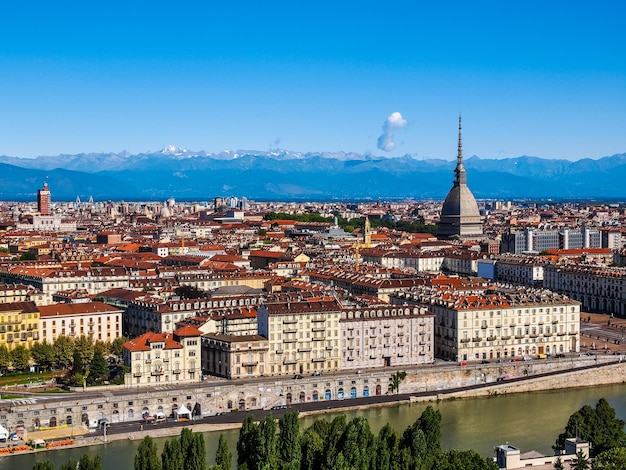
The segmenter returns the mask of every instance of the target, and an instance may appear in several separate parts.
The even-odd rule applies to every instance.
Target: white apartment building
[[[39,323],[40,339],[52,344],[56,338],[62,335],[67,336],[73,339],[84,335],[96,340],[111,342],[122,336],[122,310],[101,302],[90,302],[73,304],[63,303],[42,306],[38,306],[39,314]]]
[[[471,292],[461,292],[448,290],[426,289],[398,295],[397,302],[413,302],[427,306],[435,315],[435,356],[458,361],[485,360],[504,360],[517,357],[578,352],[580,347],[580,303],[546,290],[523,288],[508,289],[492,286],[492,288]]]
[[[432,363],[434,359],[434,315],[428,312],[423,307],[409,306],[393,306],[386,304],[364,308],[345,308],[341,310],[340,329],[341,370],[357,370],[371,368],[418,365]]]
[[[171,333],[156,333],[148,332],[124,344],[124,364],[132,369],[127,375],[125,383],[135,385],[160,384],[160,385],[196,382],[201,381],[201,331],[191,326],[186,326]]]
[[[114,288],[129,288],[130,275],[122,268],[114,267],[97,267],[66,269],[58,267],[39,267],[16,265],[10,265],[5,269],[0,269],[0,280],[8,284],[17,283],[29,285],[41,291],[43,295],[42,300],[42,305],[53,303],[53,294],[62,291],[76,289],[86,290],[91,295]]]
[[[544,287],[562,293],[581,302],[583,310],[609,313],[621,316],[626,315],[626,268],[608,267],[593,265],[581,265],[570,264],[566,265],[549,265],[544,270]]]
[[[539,287],[543,285],[544,271],[544,267],[550,262],[546,258],[533,256],[515,255],[511,255],[498,258],[495,265],[495,278],[498,282],[515,284],[533,287]]]
[[[258,333],[269,339],[269,349],[266,375],[310,374],[316,371],[335,371],[340,369],[340,328],[341,306],[335,297],[322,297],[303,300],[291,300],[267,302],[260,306],[258,312]]]

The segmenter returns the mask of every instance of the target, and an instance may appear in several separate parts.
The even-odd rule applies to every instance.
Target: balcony
[[[254,366],[258,365],[258,361],[243,361],[242,364],[243,367]]]
[[[482,341],[482,337],[475,337],[471,340],[474,342],[480,342]]]
[[[163,375],[163,369],[154,369],[156,370],[152,370],[151,373],[152,376],[158,376]]]
[[[546,333],[544,333],[543,336],[546,337],[551,337],[552,335],[552,333],[548,332]]]
[[[323,317],[312,317],[311,320],[311,322],[325,322],[325,318]]]
[[[275,353],[278,354],[283,354],[284,351],[280,349],[278,350],[276,350]]]
[[[311,329],[312,332],[319,332],[326,331],[326,328],[324,327],[316,327]]]
[[[285,358],[283,361],[283,364],[289,365],[290,364],[295,364],[297,363],[297,359],[289,359]]]
[[[552,320],[552,322],[550,323],[554,324],[558,324],[558,320]]]
[[[391,335],[391,333],[385,333],[383,336],[386,338],[390,337]]]
[[[564,336],[567,334],[564,332],[561,332],[557,333],[557,336]]]
[[[331,346],[326,346],[325,350],[326,349],[328,351],[332,351],[333,349],[333,347]]]
[[[164,359],[163,357],[163,362],[169,362],[169,358],[165,357]]]
[[[141,377],[142,375],[143,374],[139,371],[135,371],[134,373],[133,371],[133,376],[136,377]]]
[[[297,342],[297,338],[285,338],[283,341],[283,343],[295,343]]]
[[[177,369],[173,370],[173,372],[175,375],[179,375],[181,372],[181,370],[180,369]]]
[[[314,363],[325,362],[325,360],[328,358],[322,357],[316,357],[318,358],[313,358],[310,360]]]
[[[532,338],[536,338],[540,335],[536,334],[530,334],[529,336]]]
[[[575,332],[569,332],[568,334],[571,336],[577,335],[579,333],[577,332],[573,331]]]
[[[469,343],[471,341],[470,338],[463,338],[459,340],[461,341],[459,342],[464,343]]]
[[[297,352],[309,352],[313,349],[309,348],[299,348],[298,347]]]
[[[522,339],[526,336],[523,335],[515,335],[515,339]]]
[[[297,334],[298,329],[287,329],[283,330],[284,335],[285,334]]]
[[[147,365],[151,364],[152,360],[151,362],[151,359],[146,359],[145,362],[145,364],[149,364]]]
[[[487,336],[487,341],[494,341],[498,338],[495,336],[489,336],[488,338]]]
[[[500,324],[496,324],[495,326],[496,328],[500,328],[503,326]]]
[[[311,337],[312,341],[323,341],[327,338],[324,336],[320,337]]]
[[[487,325],[485,324],[484,324],[479,328],[483,329],[487,329]]]
[[[283,322],[283,324],[297,324],[298,320],[296,319],[284,319]]]
[[[501,339],[503,340],[507,340],[511,339],[511,336],[502,336]]]

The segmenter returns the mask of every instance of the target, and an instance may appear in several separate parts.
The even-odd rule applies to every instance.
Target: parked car
[[[299,374],[295,374],[297,375],[294,375],[294,379],[302,379],[303,377],[303,376]]]
[[[323,375],[323,372],[321,370],[317,370],[311,375],[315,376],[319,376]]]

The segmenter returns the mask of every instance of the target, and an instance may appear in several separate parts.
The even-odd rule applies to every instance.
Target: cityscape
[[[452,185],[444,201],[418,202],[324,203],[257,202],[246,197],[215,198],[209,205],[168,200],[162,202],[54,201],[54,181],[44,181],[34,202],[2,202],[0,341],[4,370],[39,372],[66,366],[53,380],[28,383],[29,395],[2,403],[0,425],[19,440],[61,437],[92,431],[112,440],[129,422],[143,425],[217,419],[236,411],[279,412],[301,406],[312,410],[399,402],[411,397],[467,396],[569,387],[553,377],[574,374],[575,385],[621,382],[626,308],[626,251],[624,247],[624,204],[559,203],[545,204],[475,200],[464,164],[461,120],[459,116],[457,156]],[[53,400],[37,398],[50,387],[67,392]],[[64,358],[62,351],[69,338],[75,352]],[[508,450],[499,449],[498,460],[506,463]],[[150,398],[136,400],[146,389]],[[586,370],[601,365],[601,373]]]
[[[281,2],[136,2],[58,4],[9,2],[2,7],[0,70],[0,467],[35,470],[413,470],[605,470],[626,468],[626,112],[623,3],[503,2]]]

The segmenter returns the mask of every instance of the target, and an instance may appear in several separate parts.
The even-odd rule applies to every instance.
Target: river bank
[[[251,410],[257,420],[271,411],[277,418],[288,410],[298,411],[301,418],[306,418],[341,413],[362,412],[379,408],[386,408],[413,402],[431,402],[454,399],[489,397],[502,395],[585,387],[625,383],[626,363],[603,365],[590,369],[565,371],[546,377],[528,377],[521,380],[497,382],[482,384],[462,390],[451,391],[439,390],[417,394],[411,393],[385,397],[385,401],[364,404],[360,404],[355,400],[309,403],[306,410],[304,406],[294,405],[290,408],[273,411],[265,410]],[[127,423],[106,436],[106,442],[119,441],[139,441],[148,435],[156,439],[177,436],[183,427],[190,427],[196,432],[208,433],[234,430],[240,428],[244,413],[236,413],[238,420],[234,422],[205,422],[211,417],[200,420],[170,423],[166,426],[152,425],[143,425],[139,423]],[[105,445],[105,435],[100,431],[80,436],[74,436],[74,444],[63,447],[63,449]],[[58,449],[44,449],[28,451],[32,453],[40,453]],[[27,439],[36,439],[36,432],[31,432]],[[18,454],[6,454],[7,457]],[[315,404],[317,408],[310,408]]]

